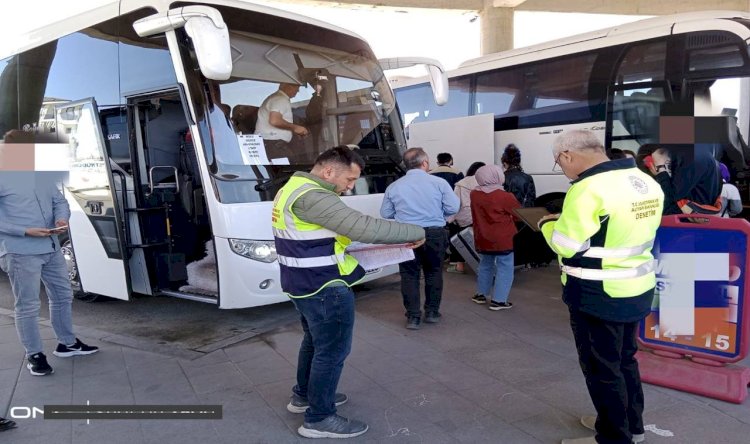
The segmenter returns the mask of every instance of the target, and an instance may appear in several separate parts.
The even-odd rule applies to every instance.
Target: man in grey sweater
[[[341,193],[352,189],[365,165],[361,157],[344,145],[327,150],[317,158],[311,173],[297,172],[276,195],[272,215],[272,222],[281,275],[281,288],[292,300],[300,314],[304,336],[298,356],[297,382],[287,409],[294,413],[305,413],[304,423],[298,430],[300,435],[311,438],[347,438],[361,435],[368,430],[368,425],[360,421],[347,419],[336,414],[336,406],[348,401],[347,396],[336,392],[344,362],[351,349],[354,318],[354,294],[350,287],[365,277],[365,271],[352,256],[346,254],[345,248],[353,240],[369,243],[391,244],[410,243],[413,249],[424,243],[425,232],[420,226],[383,220],[365,215],[347,206],[339,197]]]

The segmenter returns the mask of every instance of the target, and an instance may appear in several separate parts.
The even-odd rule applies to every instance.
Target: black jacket
[[[504,187],[506,191],[512,193],[523,207],[531,207],[535,206],[536,193],[533,178],[529,175],[518,169],[513,168],[505,171],[505,178]]]

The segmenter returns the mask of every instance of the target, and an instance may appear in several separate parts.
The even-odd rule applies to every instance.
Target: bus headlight
[[[262,262],[269,263],[273,262],[277,259],[277,255],[274,241],[244,240],[246,239],[229,239],[229,241],[232,251],[238,255]]]

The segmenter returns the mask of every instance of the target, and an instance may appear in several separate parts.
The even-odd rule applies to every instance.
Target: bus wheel
[[[85,292],[82,290],[73,248],[70,240],[65,240],[61,247],[61,251],[65,259],[68,269],[69,280],[72,288],[74,297],[79,300],[86,302],[93,302],[98,299],[99,295]]]

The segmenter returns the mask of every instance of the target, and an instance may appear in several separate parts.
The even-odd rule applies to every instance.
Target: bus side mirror
[[[406,58],[401,57],[395,58],[378,59],[383,70],[388,70],[404,68],[419,65],[425,65],[428,71],[431,86],[435,103],[440,106],[444,105],[448,102],[449,94],[448,78],[441,63],[435,59],[418,57],[408,57]]]
[[[165,13],[158,13],[136,21],[133,26],[138,36],[145,37],[183,27],[192,40],[201,71],[206,78],[214,80],[226,80],[230,78],[232,70],[231,50],[228,29],[219,11],[213,8],[205,6],[189,6],[170,10]]]

